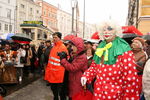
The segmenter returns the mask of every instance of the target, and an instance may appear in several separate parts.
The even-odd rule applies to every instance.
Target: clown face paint
[[[105,28],[104,26],[103,33],[103,38],[106,40],[111,39],[115,34],[114,35],[115,31],[111,26],[106,26]]]

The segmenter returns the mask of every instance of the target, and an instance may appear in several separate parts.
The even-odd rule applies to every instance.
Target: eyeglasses
[[[105,32],[106,30],[111,31],[115,29],[110,26],[106,27],[104,29]]]
[[[114,29],[110,26],[108,26],[107,29],[108,30],[110,31]]]

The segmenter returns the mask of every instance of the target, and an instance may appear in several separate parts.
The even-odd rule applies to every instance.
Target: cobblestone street
[[[46,82],[41,78],[36,81],[34,81],[34,82],[19,90],[5,97],[4,100],[52,100],[53,96],[53,95],[49,86],[46,86]]]

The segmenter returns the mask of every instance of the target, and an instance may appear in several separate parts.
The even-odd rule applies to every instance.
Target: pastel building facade
[[[11,33],[15,33],[15,29],[16,23],[15,24],[16,18],[16,0],[0,0],[0,34]]]

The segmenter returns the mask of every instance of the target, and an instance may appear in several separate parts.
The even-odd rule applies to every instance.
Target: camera
[[[61,52],[57,52],[57,55],[61,58],[59,59],[67,58],[67,53],[63,51]]]
[[[60,56],[62,55],[62,52],[57,52],[57,55]]]

